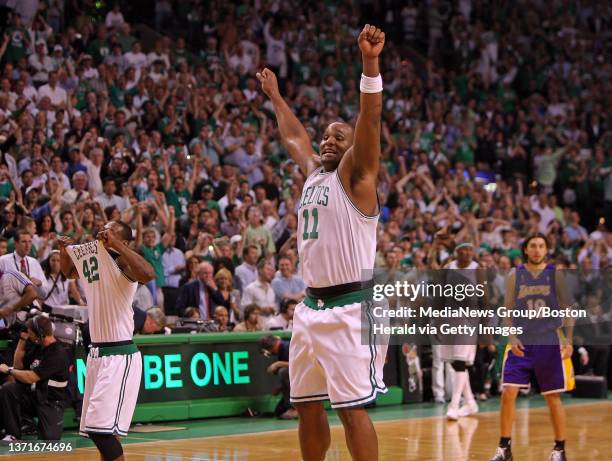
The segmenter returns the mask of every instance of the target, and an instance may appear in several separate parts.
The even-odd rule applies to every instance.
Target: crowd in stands
[[[308,130],[316,150],[325,125],[340,118],[353,124],[359,108],[358,80],[362,69],[355,38],[368,17],[378,18],[388,38],[381,64],[384,83],[383,148],[379,180],[380,218],[376,266],[389,268],[440,267],[452,257],[455,243],[468,240],[476,247],[475,257],[483,266],[507,270],[521,262],[520,244],[526,235],[540,231],[548,237],[551,259],[564,267],[605,270],[612,262],[612,173],[610,114],[610,3],[595,1],[520,1],[495,3],[475,0],[408,2],[221,2],[157,0],[149,18],[158,34],[151,40],[150,29],[133,27],[147,14],[122,1],[100,14],[92,2],[50,1],[30,17],[10,14],[0,49],[0,256],[0,265],[12,265],[40,279],[42,303],[86,303],[76,284],[62,279],[54,251],[56,235],[68,235],[79,243],[93,239],[104,221],[120,219],[134,227],[135,246],[156,269],[155,281],[138,289],[138,308],[160,307],[167,314],[217,321],[220,330],[252,331],[268,328],[290,328],[293,306],[305,295],[296,249],[297,207],[305,178],[283,148],[271,106],[259,88],[254,73],[266,65],[277,73],[284,96]],[[594,293],[589,301],[601,315],[610,316],[610,299]]]

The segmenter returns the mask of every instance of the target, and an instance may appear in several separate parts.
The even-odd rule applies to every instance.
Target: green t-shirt
[[[265,252],[271,253],[275,253],[275,245],[271,234],[269,230],[262,226],[255,228],[249,225],[246,230],[245,235],[245,247],[252,244],[257,246],[259,250],[259,255]]]
[[[140,250],[145,258],[153,267],[155,271],[156,276],[155,278],[157,287],[163,287],[165,284],[165,279],[162,258],[164,250],[163,244],[159,243],[151,248],[144,245],[140,245]]]
[[[125,96],[126,90],[114,85],[110,87],[109,94],[110,99],[112,104],[117,108],[123,108],[125,105]]]
[[[458,141],[458,146],[456,156],[456,162],[462,162],[465,164],[470,165],[474,164],[474,152],[471,147],[468,141],[472,141],[474,136],[470,136],[470,139],[464,137]]]
[[[8,181],[3,181],[5,182],[0,182],[0,197],[4,197],[8,198],[10,195],[10,193],[13,189],[12,184]]]
[[[171,121],[169,117],[165,116],[160,120],[158,124],[158,128],[162,135],[162,140],[164,145],[176,144],[177,140],[176,136],[180,130],[180,124],[177,122],[174,127],[174,129],[167,134],[164,131],[165,127],[170,124]]]
[[[173,187],[165,193],[168,205],[173,206],[175,210],[175,214],[178,219],[187,213],[187,205],[191,199],[191,195],[187,189],[183,189],[182,191],[178,192]]]
[[[134,37],[130,35],[119,35],[118,37],[118,41],[121,46],[123,52],[125,53],[130,51],[134,42],[136,41],[135,37]]]
[[[11,62],[16,62],[27,55],[28,36],[25,28],[8,27],[5,33],[10,37],[10,40],[6,50],[5,59]]]
[[[96,63],[99,63],[103,61],[105,57],[109,55],[111,50],[106,40],[93,39],[87,48],[88,53],[91,54]]]

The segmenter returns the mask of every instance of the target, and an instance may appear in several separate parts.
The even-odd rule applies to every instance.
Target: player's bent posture
[[[508,461],[513,459],[511,448],[511,438],[516,399],[520,388],[529,386],[531,373],[535,375],[539,388],[549,407],[555,439],[555,445],[550,457],[550,461],[565,461],[566,416],[561,401],[561,393],[574,389],[574,379],[571,361],[573,332],[573,319],[566,317],[564,322],[556,318],[540,318],[509,321],[505,323],[524,328],[521,337],[511,336],[506,350],[503,371],[503,388],[500,414],[501,434],[499,446],[491,461]],[[543,234],[536,234],[527,238],[523,244],[523,253],[527,260],[526,264],[519,266],[508,275],[506,283],[506,309],[539,310],[543,305],[552,309],[570,309],[570,305],[561,271],[555,271],[554,265],[545,263],[548,246],[546,238]],[[564,335],[560,329],[566,330]]]
[[[87,371],[80,428],[80,434],[91,438],[100,452],[104,461],[123,460],[123,450],[117,436],[127,435],[137,400],[142,370],[141,355],[132,339],[134,329],[132,303],[139,282],[145,284],[155,277],[154,269],[146,260],[128,246],[133,231],[125,223],[111,221],[105,225],[95,241],[80,245],[71,245],[68,238],[60,237],[61,269],[68,278],[82,278],[87,300],[90,331],[92,342],[87,361]]]
[[[322,401],[330,400],[332,408],[337,409],[344,427],[348,448],[354,460],[373,461],[379,458],[376,432],[363,406],[375,399],[378,393],[387,391],[381,377],[387,347],[362,343],[362,305],[369,310],[368,289],[362,289],[362,270],[374,268],[376,233],[379,209],[376,191],[380,157],[380,126],[382,102],[382,80],[380,76],[378,57],[384,46],[384,32],[367,24],[359,35],[358,42],[362,57],[363,69],[361,84],[360,110],[355,129],[343,122],[334,122],[327,127],[320,144],[319,167],[309,136],[280,94],[275,74],[267,69],[257,74],[263,90],[273,103],[283,143],[300,168],[307,176],[299,206],[298,225],[298,250],[302,263],[303,277],[308,287],[305,300],[295,308],[292,340],[290,347],[290,368],[291,400],[299,414],[299,436],[303,461],[323,461],[330,444],[330,431]]]

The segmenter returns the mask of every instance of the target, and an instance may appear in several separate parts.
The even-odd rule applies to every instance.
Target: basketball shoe
[[[505,448],[499,447],[497,447],[495,455],[489,460],[492,461],[512,461],[513,457],[510,446],[509,446]]]
[[[567,461],[564,450],[553,450],[550,456],[550,461]]]

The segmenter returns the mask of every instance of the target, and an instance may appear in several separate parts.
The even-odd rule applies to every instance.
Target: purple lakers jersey
[[[560,308],[556,293],[555,278],[555,268],[554,264],[548,264],[535,278],[532,274],[523,264],[516,268],[515,289],[515,309],[520,310],[529,310],[536,316],[532,318],[521,317],[514,320],[514,325],[523,327],[524,334],[531,334],[555,331],[562,326],[562,319],[544,315],[547,313],[541,308],[548,307],[552,311]]]

